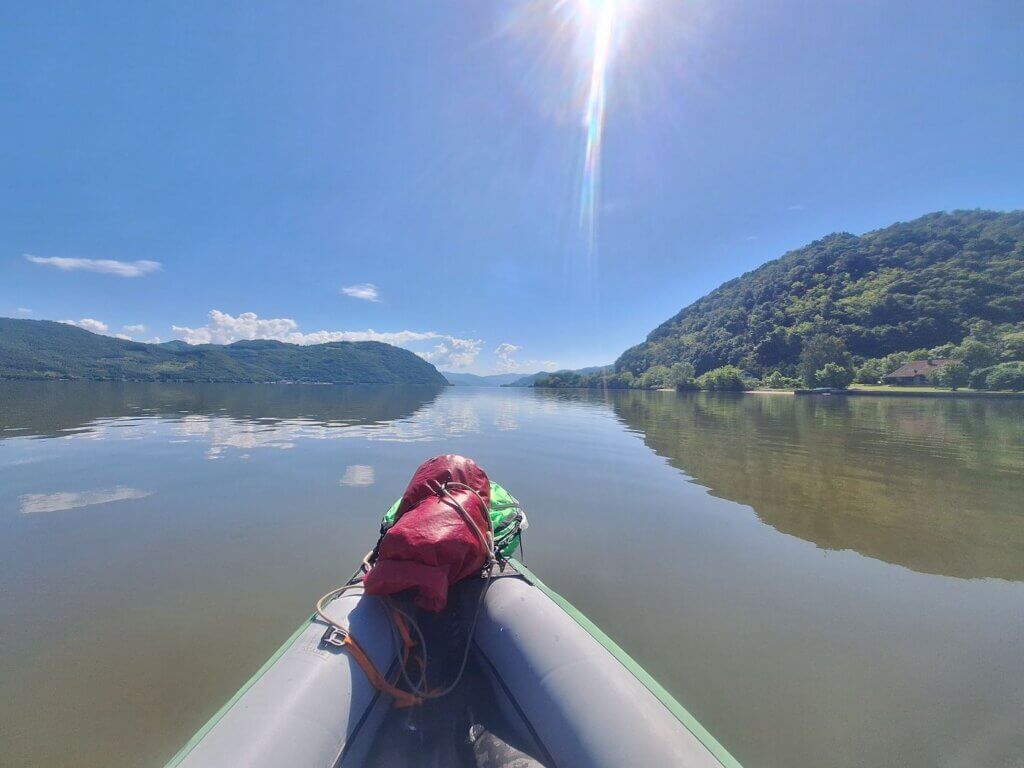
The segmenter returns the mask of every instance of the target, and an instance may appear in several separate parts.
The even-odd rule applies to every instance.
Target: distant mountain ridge
[[[517,380],[522,377],[522,373],[507,373],[501,374],[481,375],[469,373],[442,371],[442,375],[454,386],[494,386],[492,387],[504,386]]]
[[[342,384],[409,384],[443,386],[448,383],[435,367],[410,351],[379,342],[340,342],[303,346],[271,340],[240,341],[229,345],[189,345],[176,340],[162,344],[148,344],[99,335],[67,324],[48,321],[0,318],[0,379],[66,379],[198,382],[296,382]]]
[[[605,366],[591,366],[579,369],[561,369],[557,371],[543,371],[518,378],[513,381],[501,386],[514,387],[533,387],[538,380],[544,377],[556,374],[565,374],[586,375],[613,368],[610,364]]]

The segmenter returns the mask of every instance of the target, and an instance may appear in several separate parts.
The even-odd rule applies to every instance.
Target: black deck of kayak
[[[367,768],[391,768],[397,765],[431,768],[482,768],[493,765],[512,765],[510,760],[495,761],[495,749],[504,745],[534,760],[533,767],[554,768],[555,764],[531,725],[490,662],[478,648],[474,647],[458,686],[448,695],[416,707],[391,710],[373,737],[373,745],[365,764]],[[445,685],[455,677],[465,647],[466,637],[480,587],[480,581],[470,580],[454,586],[447,608],[439,613],[416,611],[415,618],[426,638],[429,654],[428,666],[431,686]]]

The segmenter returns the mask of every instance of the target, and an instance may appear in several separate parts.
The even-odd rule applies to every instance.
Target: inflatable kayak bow
[[[527,520],[517,501],[467,459],[440,456],[421,466],[403,497],[384,515],[381,538],[348,584],[324,596],[315,613],[167,764],[187,768],[220,768],[224,766],[328,768],[351,766],[469,766],[473,768],[543,768],[646,766],[739,768],[739,764],[674,698],[596,626],[513,557]]]

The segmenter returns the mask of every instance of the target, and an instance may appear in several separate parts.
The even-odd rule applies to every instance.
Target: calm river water
[[[1006,768],[1024,765],[1024,401],[572,392],[471,388],[432,390],[300,386],[5,383],[0,392],[0,766],[161,766],[307,616],[316,597],[345,578],[375,538],[380,517],[424,458],[448,451],[469,455],[520,498],[531,517],[524,560],[638,659],[749,768],[862,768],[866,766]]]

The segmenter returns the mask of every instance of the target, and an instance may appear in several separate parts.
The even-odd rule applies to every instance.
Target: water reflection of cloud
[[[443,400],[413,417],[385,422],[358,423],[326,422],[310,418],[244,420],[239,418],[219,415],[190,414],[171,423],[176,437],[171,442],[199,442],[207,444],[206,457],[212,460],[223,458],[229,448],[245,452],[266,448],[282,450],[294,448],[299,441],[308,440],[362,439],[374,441],[426,442],[480,432],[481,424],[477,404],[471,401]],[[500,429],[517,429],[513,411],[509,410],[497,416],[494,421]]]
[[[22,495],[20,499],[20,513],[25,514],[60,511],[119,501],[139,499],[152,495],[152,492],[125,486],[118,486],[111,488],[87,491],[70,491],[51,493],[32,493]]]
[[[107,438],[108,426],[104,425],[98,426],[89,426],[63,429],[59,430],[61,439],[68,440],[103,440]]]
[[[373,485],[375,481],[375,471],[372,466],[364,465],[349,465],[339,483],[348,486],[361,487]]]
[[[526,397],[494,397],[494,393],[456,396],[445,395],[410,415],[393,419],[366,420],[365,416],[354,414],[349,421],[342,412],[332,419],[318,418],[315,409],[308,415],[290,417],[260,416],[257,408],[252,416],[226,413],[223,408],[201,413],[179,410],[161,413],[153,409],[138,410],[127,417],[94,420],[85,425],[58,430],[57,434],[62,440],[121,441],[159,440],[169,444],[200,444],[207,459],[248,458],[259,449],[288,450],[305,441],[350,439],[386,442],[430,442],[456,438],[490,429],[507,431],[519,429],[523,420],[544,411],[551,404]]]

